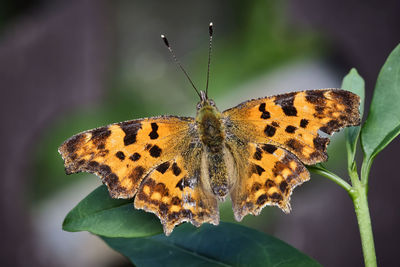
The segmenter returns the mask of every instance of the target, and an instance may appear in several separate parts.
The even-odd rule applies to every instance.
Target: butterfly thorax
[[[213,153],[217,153],[221,151],[223,143],[224,137],[224,133],[222,128],[221,119],[221,113],[214,107],[210,105],[204,105],[199,111],[197,115],[196,120],[198,124],[200,137],[204,145],[209,151]]]
[[[204,150],[204,155],[203,160],[207,170],[206,175],[212,191],[222,201],[229,192],[229,187],[227,170],[226,155],[227,153],[224,142],[225,136],[224,129],[221,120],[222,115],[215,106],[213,101],[207,99],[207,101],[203,102],[197,113],[196,120],[198,126],[200,138],[203,144]]]

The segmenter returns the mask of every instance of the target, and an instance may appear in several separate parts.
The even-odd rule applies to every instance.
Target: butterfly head
[[[200,100],[197,105],[196,107],[198,112],[203,109],[215,109],[217,110],[215,103],[212,99],[209,99],[206,92],[204,91],[200,91],[199,97],[200,95]]]

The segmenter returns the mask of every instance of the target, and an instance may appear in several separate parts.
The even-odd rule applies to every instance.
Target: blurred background
[[[194,116],[197,96],[171,58],[159,35],[166,34],[177,55],[199,88],[205,87],[208,40],[208,22],[214,22],[214,40],[209,94],[222,111],[248,99],[296,90],[339,87],[343,76],[354,66],[366,80],[367,106],[371,99],[377,75],[387,56],[400,40],[400,2],[395,0],[379,1],[344,0],[328,1],[309,0],[193,1],[173,0],[169,1],[87,0],[78,1],[20,0],[2,0],[0,4],[0,17],[1,149],[1,169],[0,231],[1,237],[0,266],[131,266],[128,261],[105,245],[100,239],[87,233],[68,233],[61,230],[63,218],[76,204],[101,183],[97,176],[86,174],[66,176],[57,148],[67,138],[81,131],[119,121],[164,114]],[[351,201],[344,190],[327,179],[313,175],[311,181],[296,189],[292,197],[292,212],[287,216],[276,208],[265,208],[259,217],[247,216],[243,223],[280,238],[327,266],[363,266],[363,261],[357,223]],[[397,166],[400,143],[398,137],[376,159],[371,172],[369,200],[379,266],[395,266],[398,262],[398,243],[400,219],[398,193],[400,182]],[[343,136],[337,133],[330,147],[328,166],[345,177],[345,166]],[[233,221],[230,203],[221,204],[222,220]]]

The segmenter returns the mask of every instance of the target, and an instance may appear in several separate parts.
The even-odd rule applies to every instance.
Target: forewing
[[[309,172],[299,160],[291,153],[274,145],[266,144],[249,143],[247,148],[248,150],[246,154],[249,158],[242,160],[247,162],[247,167],[242,175],[243,179],[239,179],[237,183],[232,190],[231,195],[233,209],[236,220],[240,221],[243,217],[249,213],[257,216],[266,205],[274,205],[279,207],[287,214],[290,210],[290,197],[294,188],[309,179]]]
[[[283,148],[291,152],[306,164],[313,164],[327,160],[326,148],[329,142],[329,138],[320,136],[319,131],[325,132],[329,135],[347,126],[356,125],[360,124],[359,108],[360,98],[356,95],[348,91],[336,89],[325,89],[321,90],[313,90],[289,93],[270,97],[247,101],[233,108],[223,112],[227,134],[235,136],[244,142],[269,143]]]
[[[177,156],[181,151],[187,147],[192,139],[191,133],[194,122],[194,118],[187,118],[164,116],[123,122],[114,124],[80,133],[72,137],[66,141],[60,146],[59,151],[63,158],[67,174],[79,172],[86,172],[93,173],[100,177],[103,183],[107,185],[111,196],[115,198],[130,198],[135,195],[142,180],[149,172],[163,162],[169,161]]]

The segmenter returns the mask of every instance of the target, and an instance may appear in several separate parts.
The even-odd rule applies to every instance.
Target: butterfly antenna
[[[201,96],[199,92],[195,86],[193,82],[190,78],[186,71],[183,67],[180,62],[177,58],[174,52],[169,44],[169,43],[165,35],[161,35],[162,40],[163,38],[164,43],[167,47],[171,54],[175,62],[180,68],[191,84],[194,89],[201,99]]]
[[[206,96],[208,96],[209,76],[210,70],[211,54],[212,50],[212,46],[213,28],[213,24],[214,23],[210,22],[209,27],[209,45],[208,62],[207,74],[206,89]]]

